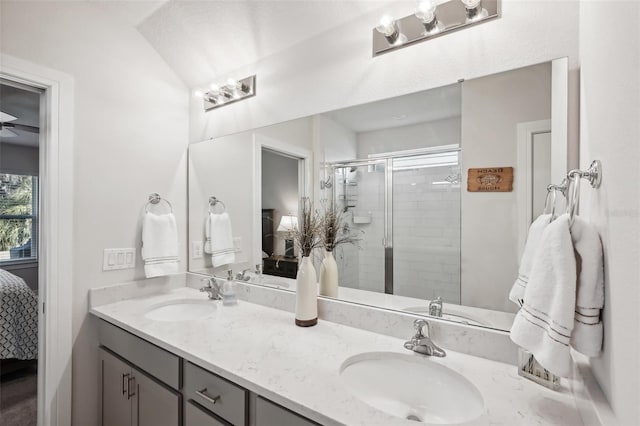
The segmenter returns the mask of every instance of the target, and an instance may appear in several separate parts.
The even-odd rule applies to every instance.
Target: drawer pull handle
[[[126,380],[128,381],[127,386],[127,399],[129,399],[134,396],[136,395],[135,388],[136,388],[135,377],[130,377]],[[134,389],[133,393],[132,391],[131,393],[131,389]],[[132,383],[133,381],[133,385],[132,387]]]
[[[127,393],[128,391],[128,382],[129,374],[124,374],[123,372],[122,377],[122,393],[123,395]]]
[[[220,395],[218,395],[214,397],[209,396],[207,393],[207,387],[203,389],[195,392],[196,394],[205,400],[215,405],[218,401],[220,399]]]

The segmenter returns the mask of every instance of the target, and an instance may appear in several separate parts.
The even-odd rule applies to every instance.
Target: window
[[[38,180],[36,176],[9,174],[0,174],[0,264],[10,262],[24,260],[37,260],[38,226]]]

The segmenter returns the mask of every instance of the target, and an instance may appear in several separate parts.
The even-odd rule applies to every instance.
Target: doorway
[[[40,152],[42,140],[42,108],[45,90],[5,79],[0,79],[0,418],[4,424],[34,426],[38,423],[38,382],[39,366],[44,364],[40,358],[40,340],[39,308],[45,283],[40,278],[40,240],[41,218],[40,209],[41,199]]]

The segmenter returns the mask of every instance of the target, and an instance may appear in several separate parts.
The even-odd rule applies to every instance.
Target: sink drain
[[[422,422],[422,421],[418,416],[411,414],[406,417],[407,421],[408,420],[420,422]]]

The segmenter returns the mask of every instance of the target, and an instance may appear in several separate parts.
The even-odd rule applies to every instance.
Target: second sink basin
[[[212,301],[208,300],[190,299],[179,299],[158,304],[153,306],[145,313],[145,317],[157,321],[164,321],[168,322],[183,321],[202,319],[214,313],[216,309],[216,304]]]
[[[342,365],[340,371],[341,376],[352,393],[366,403],[377,409],[397,417],[424,423],[447,424],[464,423],[475,419],[484,413],[484,401],[479,391],[469,380],[452,370],[429,359],[418,355],[380,352],[371,352],[357,355],[346,360]]]

